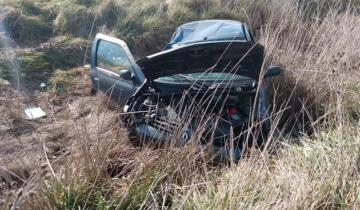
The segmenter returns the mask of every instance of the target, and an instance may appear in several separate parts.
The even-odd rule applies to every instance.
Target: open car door
[[[95,39],[93,44],[91,58],[91,72],[90,74],[94,89],[99,90],[105,93],[116,101],[121,105],[125,105],[127,101],[135,92],[144,81],[145,78],[139,66],[138,66],[125,42],[119,39],[101,34],[98,34]]]

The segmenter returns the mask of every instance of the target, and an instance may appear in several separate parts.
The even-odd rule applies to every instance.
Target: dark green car
[[[200,145],[209,145],[213,147],[216,154],[221,158],[228,158],[230,153],[234,154],[236,160],[240,157],[244,143],[250,136],[251,142],[262,143],[266,137],[269,129],[269,123],[267,109],[267,100],[264,82],[259,82],[260,75],[266,78],[280,74],[281,70],[277,67],[269,68],[265,74],[261,74],[264,57],[264,47],[257,43],[245,24],[230,20],[204,20],[184,24],[177,29],[171,40],[161,52],[147,56],[135,61],[126,44],[121,40],[101,34],[97,35],[93,44],[91,77],[94,91],[102,90],[124,107],[124,112],[129,114],[124,120],[132,136],[136,136],[138,141],[148,143],[185,145],[190,139],[197,139]]]

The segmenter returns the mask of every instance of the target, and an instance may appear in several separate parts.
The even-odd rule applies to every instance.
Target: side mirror
[[[277,76],[281,74],[282,70],[281,68],[277,66],[273,66],[273,67],[268,68],[264,76],[264,78],[272,77]]]
[[[120,78],[124,79],[125,80],[132,80],[134,77],[133,73],[129,70],[125,69],[126,70],[121,70],[119,73]]]

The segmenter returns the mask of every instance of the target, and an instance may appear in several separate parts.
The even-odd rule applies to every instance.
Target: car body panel
[[[125,42],[119,39],[101,34],[98,34],[95,39],[93,44],[91,58],[91,70],[90,75],[93,85],[93,89],[100,90],[110,96],[122,105],[125,105],[126,101],[133,95],[141,84],[145,81],[145,77],[140,68],[137,64]],[[131,65],[131,69],[129,69],[134,76],[133,80],[128,80],[120,77],[120,72],[114,72],[107,69],[99,67],[97,63],[97,60],[99,44],[102,41],[107,42],[112,44],[117,47],[125,53],[127,58]]]

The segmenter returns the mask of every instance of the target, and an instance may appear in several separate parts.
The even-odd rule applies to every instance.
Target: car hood
[[[148,56],[144,57],[137,61],[148,81],[151,81],[160,77],[169,76],[176,74],[184,74],[204,72],[216,72],[233,73],[252,78],[258,80],[264,57],[264,47],[256,43],[245,41],[217,41],[215,42],[204,42],[188,44],[172,49],[164,51]]]

